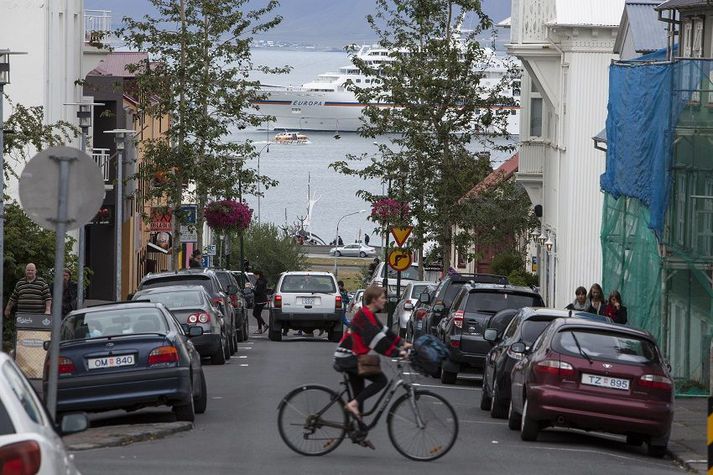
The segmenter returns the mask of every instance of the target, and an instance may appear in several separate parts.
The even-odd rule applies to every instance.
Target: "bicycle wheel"
[[[340,395],[327,387],[316,385],[305,385],[294,390],[284,397],[279,406],[278,421],[278,427],[280,435],[289,448],[302,455],[309,456],[318,456],[325,455],[338,447],[345,437],[345,432],[348,422],[348,416],[344,409],[344,403]]]
[[[439,458],[446,454],[454,445],[458,432],[458,420],[454,409],[443,397],[433,392],[415,389],[413,402],[408,392],[398,398],[391,407],[387,418],[388,434],[396,450],[407,458],[418,461],[431,461]]]

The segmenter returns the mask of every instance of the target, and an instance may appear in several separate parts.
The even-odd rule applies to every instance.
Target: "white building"
[[[522,60],[523,68],[520,161],[517,179],[525,186],[533,204],[542,206],[542,231],[547,242],[551,244],[551,252],[540,246],[540,272],[541,292],[548,305],[561,308],[574,298],[574,288],[601,282],[602,268],[600,233],[602,202],[599,179],[605,168],[604,155],[592,147],[592,137],[601,130],[606,118],[608,93],[608,65],[616,56],[612,53],[625,0],[512,0],[512,39],[507,51]]]
[[[24,55],[12,55],[10,61],[10,83],[3,90],[13,103],[29,106],[43,106],[47,125],[62,120],[77,125],[76,106],[68,106],[64,104],[79,102],[82,98],[82,87],[80,82],[90,70],[94,69],[105,53],[89,44],[91,30],[101,29],[107,31],[110,27],[110,17],[107,12],[96,12],[85,15],[83,0],[0,0],[0,48],[28,53]],[[11,197],[17,197],[16,183],[10,182],[8,192]],[[17,173],[21,172],[25,164],[9,161]],[[13,112],[9,103],[4,101],[5,119]],[[78,140],[71,145],[79,146]],[[35,152],[28,150],[30,157]],[[85,22],[90,26],[86,29]]]

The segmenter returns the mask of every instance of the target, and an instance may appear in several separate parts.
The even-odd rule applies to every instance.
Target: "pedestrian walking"
[[[338,284],[339,291],[342,299],[341,314],[341,321],[345,327],[349,327],[350,323],[347,318],[346,313],[347,306],[350,302],[349,294],[344,283],[341,279]]]
[[[17,282],[13,291],[5,308],[4,315],[9,318],[14,308],[18,313],[38,313],[51,314],[52,298],[49,287],[45,281],[37,276],[37,270],[34,263],[27,263],[25,270],[25,277],[21,279]]]
[[[66,315],[77,308],[77,302],[78,290],[77,283],[71,280],[71,271],[65,267],[63,275],[63,283],[62,306],[62,318],[66,317]]]
[[[343,246],[344,244],[343,240],[341,236],[338,236],[337,243],[338,246]]]
[[[192,256],[189,260],[189,268],[201,268],[203,267],[202,258],[202,254],[200,250],[194,250],[192,254]]]
[[[257,320],[258,328],[255,334],[261,334],[268,330],[268,326],[262,317],[262,313],[268,301],[267,290],[267,282],[262,272],[258,270],[255,273],[257,279],[254,285],[254,296],[253,317]]]
[[[369,246],[370,238],[369,234],[366,234],[365,232],[364,240],[364,244],[367,246]]]
[[[628,321],[627,308],[623,306],[620,293],[616,290],[615,290],[610,293],[607,304],[605,307],[603,314],[612,319],[614,323],[625,325]]]
[[[589,306],[587,311],[594,314],[603,315],[604,307],[606,306],[606,302],[604,302],[604,293],[602,288],[597,282],[590,287],[589,293],[587,297],[589,301]]]
[[[589,310],[590,304],[589,300],[587,298],[587,291],[585,287],[579,286],[575,291],[575,300],[566,307],[567,310],[579,311],[583,311],[585,312]]]

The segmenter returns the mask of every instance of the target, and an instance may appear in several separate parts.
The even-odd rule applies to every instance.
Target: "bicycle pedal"
[[[364,440],[360,442],[360,445],[363,447],[369,448],[373,450],[375,450],[375,446],[368,440]]]

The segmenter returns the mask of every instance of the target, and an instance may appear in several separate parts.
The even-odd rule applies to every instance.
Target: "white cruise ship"
[[[359,87],[368,87],[377,83],[378,79],[363,75],[355,65],[342,66],[338,71],[320,74],[314,81],[298,87],[290,86],[261,86],[266,98],[255,102],[262,114],[272,117],[276,120],[265,125],[270,129],[281,130],[353,132],[361,126],[361,114],[363,107],[357,100],[353,92],[347,90],[346,82],[350,80]],[[513,99],[514,105],[504,105],[498,108],[497,113],[509,115],[507,130],[510,135],[519,135],[520,89],[520,81],[516,80],[500,95]],[[483,69],[484,76],[480,83],[486,88],[495,88],[508,73],[507,60],[496,55],[494,51],[486,48],[486,55],[491,58]],[[370,64],[377,66],[393,59],[388,49],[372,46],[364,46],[355,54]]]

